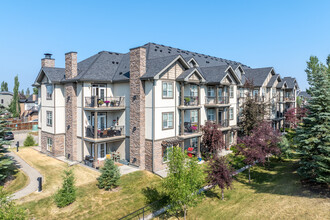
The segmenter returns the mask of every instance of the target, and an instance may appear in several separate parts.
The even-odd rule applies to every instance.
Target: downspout
[[[151,81],[153,82],[152,93],[152,172],[154,172],[154,148],[155,132],[155,80]]]
[[[81,159],[83,162],[84,158],[84,83],[82,83],[82,91],[81,106],[81,132],[82,140],[81,138],[82,155]]]

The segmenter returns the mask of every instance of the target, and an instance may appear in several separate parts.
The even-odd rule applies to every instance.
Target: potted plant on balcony
[[[99,106],[104,104],[104,102],[101,98],[98,102],[98,108]]]
[[[191,128],[193,132],[197,131],[197,125],[192,125]]]
[[[115,104],[115,102],[113,101],[112,102],[111,100],[110,105],[112,108]]]
[[[104,102],[108,108],[110,101],[104,101]]]
[[[189,98],[191,97],[185,97],[184,99],[185,105],[189,105],[191,99]]]

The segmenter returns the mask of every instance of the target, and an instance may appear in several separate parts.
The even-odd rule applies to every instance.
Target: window
[[[265,88],[262,88],[262,96],[265,96],[266,90]]]
[[[198,92],[197,85],[190,85],[190,96],[193,97],[197,97],[198,96]]]
[[[163,129],[172,129],[173,127],[173,112],[169,113],[163,113],[162,117],[163,119],[162,125]]]
[[[162,156],[163,162],[167,162],[168,160],[169,153],[170,153],[173,148],[173,145],[171,144],[170,144],[166,145],[167,146],[162,145]]]
[[[46,91],[47,93],[46,98],[47,100],[51,100],[52,99],[53,87],[52,85],[46,85]]]
[[[229,140],[230,144],[233,144],[234,137],[234,133],[232,132],[230,132],[230,139]]]
[[[267,95],[270,91],[270,88],[267,88]]]
[[[103,159],[106,157],[106,152],[107,154],[106,149],[106,144],[104,143],[100,144],[98,144],[98,158]]]
[[[240,88],[240,97],[244,97],[244,89],[242,88]]]
[[[235,119],[234,118],[233,108],[230,108],[229,111],[229,119],[231,120]]]
[[[51,111],[47,111],[46,113],[47,117],[47,126],[52,126],[52,112]]]
[[[208,97],[214,97],[215,96],[214,87],[209,86],[208,89]]]
[[[274,87],[272,90],[272,96],[273,98],[276,97],[276,89]]]
[[[258,96],[259,91],[257,90],[253,90],[253,96],[256,97]]]
[[[53,144],[52,138],[49,138],[48,136],[47,141],[47,151],[48,151],[52,152],[52,148]]]
[[[163,82],[163,87],[162,85],[163,93],[163,98],[173,98],[173,82]]]
[[[193,123],[197,123],[198,119],[198,114],[197,110],[192,110],[190,111],[191,119],[192,124]]]
[[[234,87],[232,86],[230,86],[230,98],[234,98]]]
[[[207,114],[207,120],[210,121],[215,121],[214,109],[208,109]]]

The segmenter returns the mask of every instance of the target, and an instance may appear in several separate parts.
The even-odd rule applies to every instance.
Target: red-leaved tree
[[[303,118],[305,117],[307,113],[307,109],[303,107],[299,107],[297,108],[289,108],[285,114],[285,119],[289,124],[290,128],[296,128],[299,122],[300,123],[301,123]]]
[[[264,121],[257,126],[253,129],[249,136],[245,136],[238,139],[238,145],[236,146],[237,150],[237,154],[244,156],[244,161],[249,167],[249,184],[250,182],[250,166],[257,162],[264,164],[267,156],[274,155],[279,155],[280,151],[278,144],[280,140],[280,134],[278,131],[274,131],[271,126],[269,122]]]
[[[209,166],[207,172],[207,179],[208,183],[214,186],[218,186],[221,190],[222,198],[223,201],[224,199],[224,190],[225,188],[230,189],[231,187],[233,178],[232,177],[234,170],[230,165],[226,157],[224,156],[220,156],[222,157],[215,157],[209,160]]]
[[[202,128],[203,135],[202,138],[203,153],[207,154],[208,156],[213,155],[217,155],[220,151],[221,150],[225,148],[225,143],[224,143],[222,131],[219,129],[220,127],[219,125],[211,122],[206,122],[206,123]]]

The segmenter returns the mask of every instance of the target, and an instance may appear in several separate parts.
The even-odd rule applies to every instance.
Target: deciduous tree
[[[190,158],[182,151],[180,147],[173,147],[173,151],[169,152],[168,163],[168,175],[162,182],[164,194],[168,196],[169,200],[171,206],[168,212],[173,214],[177,214],[183,210],[184,212],[184,218],[186,218],[187,209],[188,207],[196,205],[202,195],[197,193],[200,188],[201,188],[204,181],[204,177],[203,172],[200,166],[199,166],[196,158]]]
[[[221,189],[222,199],[223,201],[224,199],[224,190],[225,188],[230,189],[231,187],[233,178],[232,177],[234,169],[231,167],[226,157],[224,156],[220,156],[222,157],[215,157],[211,159],[208,163],[209,166],[207,170],[207,179],[208,183],[212,185],[217,186]]]
[[[202,126],[202,130],[203,134],[202,139],[202,147],[203,153],[207,155],[208,156],[212,155],[216,156],[220,151],[221,150],[225,148],[225,143],[223,139],[223,135],[219,125],[211,122],[206,122],[205,126]]]

